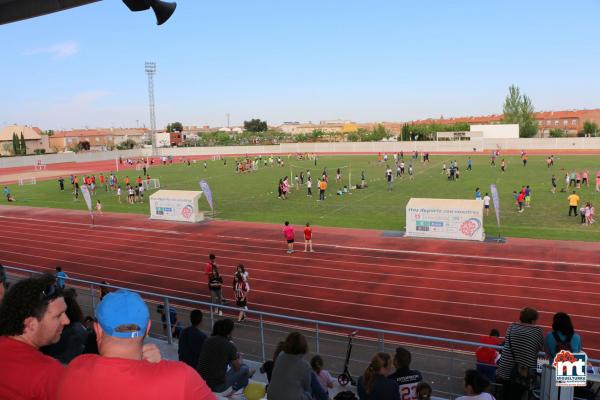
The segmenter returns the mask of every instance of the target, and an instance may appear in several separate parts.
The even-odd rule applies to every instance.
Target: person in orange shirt
[[[324,201],[325,199],[325,192],[327,188],[327,183],[325,180],[321,180],[319,184],[319,201]]]
[[[101,173],[99,177],[100,183],[104,188],[106,193],[107,190],[108,192],[108,187],[105,178],[106,177],[102,174]]]
[[[140,186],[141,186],[142,182],[142,180],[141,176],[138,176],[138,178],[136,180],[137,185]]]
[[[130,183],[130,179],[127,175],[124,182],[126,184],[124,185],[129,185]]]

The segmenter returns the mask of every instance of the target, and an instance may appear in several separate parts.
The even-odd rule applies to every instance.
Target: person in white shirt
[[[490,204],[490,197],[487,192],[483,198],[485,213],[486,211],[486,216],[489,216]]]
[[[466,395],[460,397],[456,400],[495,400],[494,396],[484,391],[489,387],[490,383],[486,377],[476,370],[470,369],[465,372],[465,389]]]

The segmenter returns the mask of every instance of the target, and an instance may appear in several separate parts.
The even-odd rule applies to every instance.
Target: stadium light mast
[[[156,156],[156,126],[155,111],[154,88],[154,76],[156,72],[156,62],[145,62],[145,71],[148,76],[148,87],[149,101],[150,123],[151,134],[152,144],[152,154]]]

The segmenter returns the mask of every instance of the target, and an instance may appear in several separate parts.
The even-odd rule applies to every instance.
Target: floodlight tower
[[[154,76],[156,72],[156,62],[145,62],[145,71],[148,76],[148,84],[149,102],[150,120],[150,124],[152,144],[152,152],[154,156],[156,153],[156,126],[155,111],[154,88]]]

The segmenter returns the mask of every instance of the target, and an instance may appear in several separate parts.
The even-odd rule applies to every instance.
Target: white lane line
[[[556,271],[551,269],[522,267],[507,265],[483,264],[459,262],[429,260],[421,258],[402,258],[386,257],[363,255],[356,254],[351,257],[358,258],[389,260],[396,262],[413,262],[429,264],[437,264],[458,265],[462,267],[468,266],[498,269],[510,269],[519,271],[536,272],[548,272],[571,275],[584,275],[596,277],[598,273],[592,272],[568,271]],[[243,247],[244,250],[237,251],[246,254],[258,254],[244,249],[248,248],[273,250],[273,247],[258,246],[246,244],[228,243],[198,239],[177,238],[177,244],[172,244],[172,246],[177,246],[196,249],[201,248],[205,248],[210,252],[217,250],[213,247],[198,247],[198,243],[202,243],[215,244],[221,246]],[[315,257],[313,253],[311,259],[328,263],[345,264],[358,264],[359,262],[355,261],[334,260]],[[148,235],[136,235],[125,232],[118,232],[119,235],[132,236],[140,239],[119,239],[132,241],[137,240],[147,244],[148,240]],[[366,265],[380,266],[385,268],[404,269],[408,268],[403,266],[365,262],[360,261],[361,266]],[[76,229],[82,231],[84,236],[99,235],[103,238],[107,236],[101,232],[83,228],[71,228],[68,229]],[[47,233],[47,229],[39,229],[39,225],[27,226],[27,231],[41,231]],[[339,256],[339,253],[333,253],[318,251],[315,255],[326,255]],[[500,276],[496,273],[475,272],[469,271],[470,274],[489,275]],[[427,271],[441,271],[450,272],[449,270],[436,268],[427,268]],[[235,252],[237,250],[219,248],[219,250],[224,251]],[[186,246],[183,242],[190,242],[196,244],[193,246]],[[164,241],[165,237],[151,237],[151,239],[157,239]],[[10,224],[28,224],[21,222],[10,222]],[[450,271],[456,273],[468,273],[464,271]],[[227,237],[229,236],[217,235],[217,237]],[[279,243],[282,241],[272,241]],[[257,253],[262,255],[265,253]]]
[[[385,321],[374,320],[337,314],[333,314],[279,306],[274,306],[270,304],[265,304],[255,303],[252,305],[258,305],[267,308],[274,308],[282,310],[298,312],[313,315],[321,315],[330,318],[355,320],[387,325],[407,327],[433,331],[451,332],[460,334],[481,336],[481,332],[477,333],[458,331],[447,329],[426,327],[419,325],[413,325],[402,323],[392,323]],[[478,320],[491,322],[495,322],[507,325],[513,321],[506,321],[493,319],[466,317],[468,316],[456,316],[445,314],[437,314],[424,311],[417,311],[420,313],[427,314],[431,314],[453,318],[457,317],[461,319]],[[301,296],[284,293],[268,292],[257,290],[252,291],[263,293],[270,295],[274,294],[283,296],[314,300],[314,297]],[[374,308],[390,309],[394,311],[416,312],[412,310],[405,310],[388,307],[376,306],[367,306]],[[364,304],[344,302],[331,300],[331,302],[343,304],[350,304],[360,306],[364,306]],[[597,335],[598,331],[591,331],[579,329],[580,333],[581,332]],[[144,284],[136,284],[136,285],[155,288],[158,287]],[[198,295],[198,293],[179,291],[178,292]],[[49,268],[41,266],[39,268],[49,269]],[[79,273],[79,275],[85,276],[87,274]],[[551,328],[548,326],[539,325],[546,328]],[[28,264],[30,267],[36,265]],[[201,297],[208,297],[203,295]]]
[[[140,272],[124,269],[109,267],[101,267],[103,268],[121,271],[128,271],[136,274],[161,277],[167,279],[190,281],[185,279],[162,275]],[[144,266],[152,266],[157,268],[174,270],[186,272],[201,273],[199,270],[174,267],[170,267],[144,262]],[[257,280],[263,282],[277,284],[293,284],[310,288],[319,289],[327,289],[330,287],[325,287],[284,282],[261,279]],[[273,274],[296,275],[305,277],[308,275],[302,274],[296,274],[285,271],[273,271],[254,268],[252,270]],[[424,301],[441,302],[455,304],[475,306],[481,306],[480,304],[466,303],[448,301],[433,299],[415,298]],[[157,258],[172,261],[193,263],[193,261],[182,259],[177,259],[166,257],[153,256],[147,255],[149,257]],[[346,281],[357,284],[369,282],[338,278],[325,278],[337,281]],[[71,253],[70,251],[51,248],[41,248],[41,250],[58,253]],[[118,251],[87,246],[86,248],[92,250],[97,250],[101,252],[121,253]],[[119,259],[91,254],[87,257],[114,261]],[[593,305],[588,303],[578,303],[571,300],[568,304]],[[28,245],[14,244],[18,247],[32,248]],[[392,284],[382,282],[382,284],[393,286],[404,286]],[[338,289],[355,294],[357,291]],[[0,252],[15,253],[15,252],[0,249]],[[15,240],[21,240],[27,242],[31,241],[20,238]],[[594,318],[596,317],[581,316],[585,318]],[[579,292],[585,294],[585,293],[592,294],[592,292]],[[524,297],[518,296],[513,296],[519,298],[524,299]],[[568,291],[561,289],[557,289],[557,291]],[[540,288],[540,290],[547,290],[547,288]],[[225,266],[226,267],[234,268],[233,264],[232,266]],[[509,285],[501,285],[504,287],[509,287]],[[365,294],[372,292],[359,292]],[[409,274],[402,277],[409,277]],[[517,308],[507,308],[513,310]],[[38,243],[36,240],[31,242]],[[16,254],[22,254],[17,251]],[[456,291],[460,293],[465,291]],[[385,294],[376,294],[386,296]],[[86,242],[85,240],[80,240]],[[137,261],[132,261],[138,263]]]
[[[496,277],[517,278],[519,276],[494,273],[478,273],[470,271],[468,272],[454,272],[455,275],[459,274],[478,275],[485,277]],[[199,264],[203,262],[192,260],[146,254],[146,257],[155,258],[172,261]],[[370,274],[378,277],[382,275],[385,277],[392,275],[398,277],[414,278],[416,275],[384,274],[383,272],[359,271],[353,270],[352,273]],[[434,280],[440,280],[446,282],[455,282],[473,284],[471,280],[468,281],[456,279],[442,278],[419,276],[419,279]],[[486,282],[478,282],[477,285],[491,285],[507,287],[534,288],[531,286],[525,286]],[[306,264],[300,265],[269,261],[260,261],[264,263],[275,264],[279,266],[286,266],[296,268],[307,268]],[[371,264],[375,266],[397,270],[401,269],[412,271],[416,268],[409,267],[375,264]],[[317,265],[307,267],[313,269],[319,269],[335,271],[336,273],[343,272],[348,272],[347,269],[324,267]],[[569,280],[568,283],[582,283],[588,285],[600,285],[600,282]],[[565,279],[555,278],[535,278],[538,280],[565,282]],[[1,235],[0,236],[12,241],[14,245],[14,240],[23,240],[28,241],[28,239]],[[426,270],[428,272],[453,272],[442,269],[431,268]],[[265,254],[245,251],[243,255],[256,255],[260,256]],[[107,251],[121,254],[121,251],[115,251],[101,248],[96,250],[103,251]],[[79,240],[86,242],[86,247],[91,248],[86,240],[74,238],[70,240]],[[231,257],[221,256],[221,258],[228,258],[239,259],[239,257]],[[372,265],[368,263],[361,263],[361,266]],[[64,243],[57,243],[46,241],[48,243],[52,243],[61,245]],[[166,249],[160,252],[173,252]],[[47,251],[53,251],[53,248],[48,248]],[[35,242],[39,249],[39,243],[35,241],[31,242]],[[558,291],[562,291],[562,289],[552,289]],[[89,255],[93,257],[99,257],[94,255]],[[48,237],[44,235],[37,236]],[[586,293],[581,290],[580,293]]]
[[[600,264],[549,260],[538,260],[504,257],[496,256],[474,255],[451,253],[433,252],[414,250],[393,249],[352,246],[348,246],[333,244],[319,243],[318,246],[333,247],[331,248],[350,250],[372,251],[376,252],[405,254],[424,255],[447,257],[465,258],[481,260],[498,260],[522,263],[538,263],[558,265],[577,266],[587,266],[600,268]],[[282,243],[282,240],[260,239],[240,236],[224,235],[215,235],[218,237],[241,240],[254,241],[268,241]],[[437,262],[434,260],[427,260],[430,262]]]
[[[328,247],[336,249],[370,251],[386,253],[408,254],[419,255],[426,255],[446,257],[465,258],[481,260],[498,260],[522,263],[539,263],[556,265],[579,266],[586,266],[600,268],[600,264],[564,261],[548,260],[535,260],[519,258],[493,256],[477,255],[437,252],[431,252],[415,250],[392,249],[363,247],[357,246],[347,246],[335,244],[319,243],[319,247]],[[82,223],[41,219],[21,217],[4,216],[0,215],[0,218],[38,222],[43,222],[83,226],[89,228],[89,223]],[[99,227],[110,229],[123,229],[135,231],[146,231],[155,233],[186,234],[177,231],[120,226],[104,225],[96,225]],[[229,235],[210,235],[222,238],[251,241],[263,241],[268,242],[281,243],[281,240],[253,238],[249,237]],[[200,232],[196,232],[192,234],[206,235]],[[357,258],[361,255],[355,255]],[[361,257],[370,257],[364,255]]]
[[[152,228],[148,228],[125,226],[117,226],[111,225],[95,224],[94,227],[96,228],[119,229],[138,231],[150,232],[157,233],[162,233],[175,234],[179,235],[182,233],[177,231],[156,229]],[[36,222],[44,222],[60,224],[66,225],[83,226],[90,228],[90,223],[75,222],[69,221],[61,221],[40,219],[36,218],[20,217],[16,217],[6,216],[0,215],[0,218]],[[87,218],[87,215],[81,217],[83,218]]]

